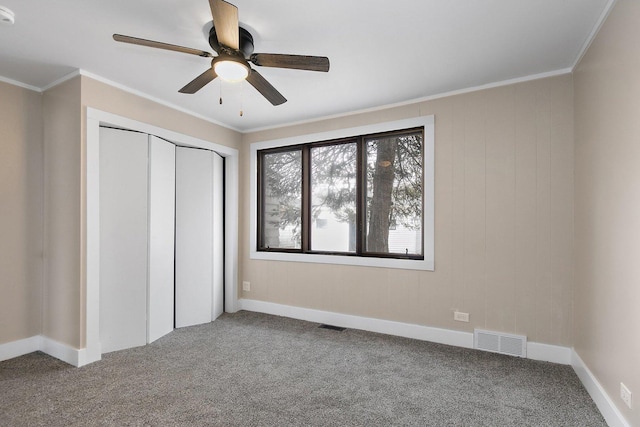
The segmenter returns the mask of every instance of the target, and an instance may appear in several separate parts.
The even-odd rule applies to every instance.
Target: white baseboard
[[[41,336],[37,335],[31,337],[3,344],[0,344],[0,361],[2,361],[14,358],[40,350],[41,344]]]
[[[455,331],[385,320],[350,315],[285,305],[255,300],[239,299],[240,309],[250,311],[282,316],[291,318],[349,328],[405,337],[468,348],[473,348],[473,333]]]
[[[471,333],[358,316],[284,305],[256,300],[240,299],[238,303],[238,309],[281,316],[313,322],[369,331],[468,348],[473,348],[473,334]],[[562,364],[570,364],[609,425],[613,427],[630,427],[630,425],[601,385],[576,352],[572,349],[565,347],[532,342],[527,343],[527,358]],[[43,336],[38,335],[0,345],[0,361],[6,360],[37,351],[41,351],[74,366],[81,366],[99,359],[86,354],[86,349],[76,349]]]
[[[624,417],[613,401],[596,378],[576,352],[572,349],[572,359],[571,364],[574,370],[593,400],[605,419],[608,425],[612,427],[629,427],[631,426]]]
[[[572,349],[568,347],[532,342],[527,342],[527,358],[535,360],[544,361],[567,365],[571,365],[572,359]]]
[[[65,344],[60,343],[44,336],[39,335],[28,338],[3,344],[0,344],[0,361],[6,360],[28,354],[37,351],[41,351],[51,356],[77,367],[82,366],[87,363],[84,356],[85,349],[76,349]]]
[[[47,337],[41,336],[42,344],[40,350],[45,353],[51,356],[77,367],[82,366],[79,364],[80,358],[80,353],[84,350],[77,349],[53,340]]]
[[[241,310],[258,312],[337,326],[369,331],[433,342],[467,348],[473,348],[474,335],[472,333],[405,323],[317,310],[248,299],[240,299],[238,303]],[[571,364],[571,348],[538,343],[528,341],[527,348],[527,358],[532,359],[568,365]]]

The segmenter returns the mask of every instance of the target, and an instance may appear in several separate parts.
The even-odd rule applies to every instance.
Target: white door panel
[[[174,295],[175,211],[175,145],[159,138],[154,136],[149,136],[149,277],[148,300],[148,342],[152,342],[173,330],[174,322]]]
[[[103,353],[143,345],[159,338],[175,328],[210,322],[223,313],[224,304],[224,159],[212,151],[180,147],[159,138],[141,133],[105,128],[100,128],[100,339]]]
[[[213,167],[213,308],[212,318],[215,319],[223,313],[224,309],[224,204],[224,159],[216,153],[212,153]]]
[[[176,147],[176,260],[175,321],[176,327],[195,325],[212,321],[213,281],[213,244],[212,240],[213,218],[213,201],[212,152],[204,150]]]
[[[144,134],[105,128],[100,128],[100,311],[100,336],[101,346],[104,353],[121,349],[145,345],[147,341],[147,289],[148,193],[148,137]]]

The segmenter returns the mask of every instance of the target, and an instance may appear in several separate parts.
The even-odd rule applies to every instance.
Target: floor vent
[[[520,335],[514,335],[489,331],[478,329],[474,329],[474,348],[486,351],[510,355],[520,357],[526,357],[527,340],[526,336]]]
[[[323,324],[319,326],[319,328],[342,332],[347,328],[335,326],[331,325]]]

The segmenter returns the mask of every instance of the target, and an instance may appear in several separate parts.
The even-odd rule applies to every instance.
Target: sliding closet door
[[[213,243],[212,239],[213,225],[213,153],[210,151],[180,147],[176,147],[176,217],[175,326],[181,327],[211,322],[213,309]]]
[[[152,342],[173,330],[174,322],[174,269],[175,203],[175,145],[159,138],[154,136],[149,136],[149,277],[148,300],[148,342]]]
[[[103,353],[143,345],[147,343],[147,276],[148,258],[147,237],[148,221],[148,136],[144,134],[105,128],[100,128],[100,319],[100,340]]]
[[[213,311],[212,318],[215,319],[223,313],[224,309],[224,159],[216,153],[212,153],[213,167]]]

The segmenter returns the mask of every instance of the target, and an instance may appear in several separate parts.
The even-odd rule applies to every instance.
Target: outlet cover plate
[[[250,282],[248,281],[243,281],[242,284],[242,290],[248,292],[250,291]]]
[[[469,313],[459,312],[460,311],[455,311],[454,314],[454,320],[456,321],[465,322],[469,322]]]
[[[621,382],[620,385],[620,394],[621,398],[630,409],[632,406],[632,394],[630,390]]]

